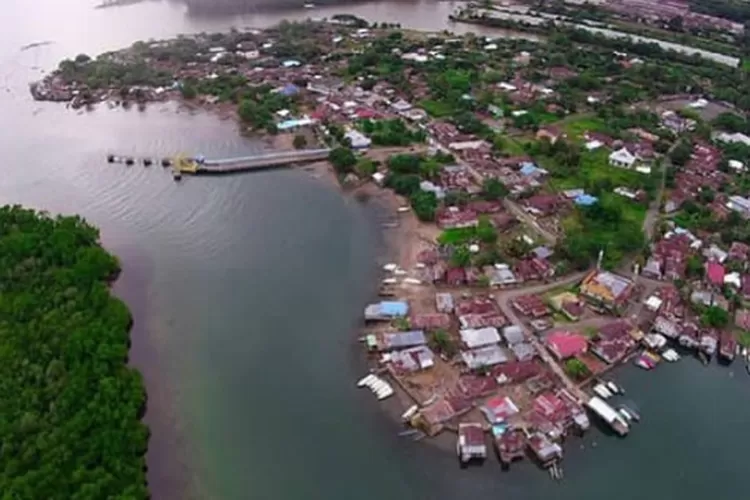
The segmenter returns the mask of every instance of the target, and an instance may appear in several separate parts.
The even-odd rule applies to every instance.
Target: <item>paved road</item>
[[[662,165],[662,173],[660,185],[654,199],[651,203],[646,213],[643,224],[643,231],[649,243],[651,242],[655,234],[656,224],[659,220],[660,213],[660,209],[665,189],[667,171],[672,167],[669,155],[675,146],[673,145],[665,156]]]
[[[580,281],[588,274],[588,271],[573,274],[559,280],[549,283],[512,290],[498,294],[496,299],[501,310],[512,323],[520,326],[528,339],[535,348],[542,359],[559,378],[570,392],[582,402],[588,401],[589,396],[576,385],[567,375],[556,361],[545,348],[530,329],[527,324],[520,319],[510,303],[511,299],[522,295],[533,294],[539,294],[560,287],[571,285]]]

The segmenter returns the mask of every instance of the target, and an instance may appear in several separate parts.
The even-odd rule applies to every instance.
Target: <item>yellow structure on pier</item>
[[[174,158],[173,167],[174,173],[180,173],[194,174],[197,172],[198,166],[197,162],[193,159],[182,156],[178,156]]]

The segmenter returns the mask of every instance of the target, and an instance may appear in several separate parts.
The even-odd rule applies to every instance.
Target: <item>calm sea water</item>
[[[661,499],[746,498],[743,482],[750,416],[750,380],[742,366],[704,368],[690,359],[649,373],[626,369],[616,376],[628,391],[627,399],[641,410],[643,421],[624,441],[594,432],[567,447],[565,480],[559,485],[526,463],[504,474],[491,459],[484,467],[459,471],[453,455],[397,438],[398,426],[383,415],[371,396],[352,387],[362,371],[356,328],[361,308],[371,294],[380,242],[370,210],[344,198],[334,189],[300,171],[270,172],[236,177],[188,179],[178,185],[162,167],[112,166],[103,161],[107,152],[162,155],[183,152],[213,155],[248,154],[263,145],[239,138],[233,125],[205,115],[184,113],[167,106],[138,111],[73,112],[57,105],[33,103],[27,95],[26,84],[62,57],[111,49],[142,39],[239,26],[265,26],[284,16],[278,13],[201,19],[187,17],[178,3],[153,2],[119,9],[92,10],[95,0],[6,0],[3,4],[4,29],[0,33],[0,203],[18,202],[55,212],[81,213],[102,228],[105,244],[122,258],[124,272],[116,288],[135,313],[132,360],[145,374],[149,392],[148,422],[153,432],[149,456],[149,478],[155,499],[432,499]],[[343,11],[421,28],[442,29],[449,5],[415,2],[368,4],[316,12],[320,17]],[[22,52],[20,46],[46,39],[54,44]],[[310,16],[309,10],[285,14],[297,18]]]

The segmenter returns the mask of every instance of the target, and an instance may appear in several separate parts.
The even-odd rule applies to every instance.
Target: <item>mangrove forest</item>
[[[17,206],[0,207],[0,440],[0,500],[49,499],[148,499],[145,475],[145,455],[149,433],[141,418],[145,409],[146,395],[141,375],[127,365],[131,316],[125,305],[111,296],[108,285],[117,275],[119,268],[117,260],[100,247],[98,230],[79,217],[56,217]]]

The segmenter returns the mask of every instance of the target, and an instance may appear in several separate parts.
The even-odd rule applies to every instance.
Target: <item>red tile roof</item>
[[[725,270],[723,266],[719,263],[715,261],[711,261],[706,264],[706,275],[710,283],[717,286],[721,286],[724,284]]]
[[[563,331],[555,332],[547,336],[545,340],[550,351],[559,359],[566,359],[586,352],[588,345],[586,337],[582,335],[571,332]]]

